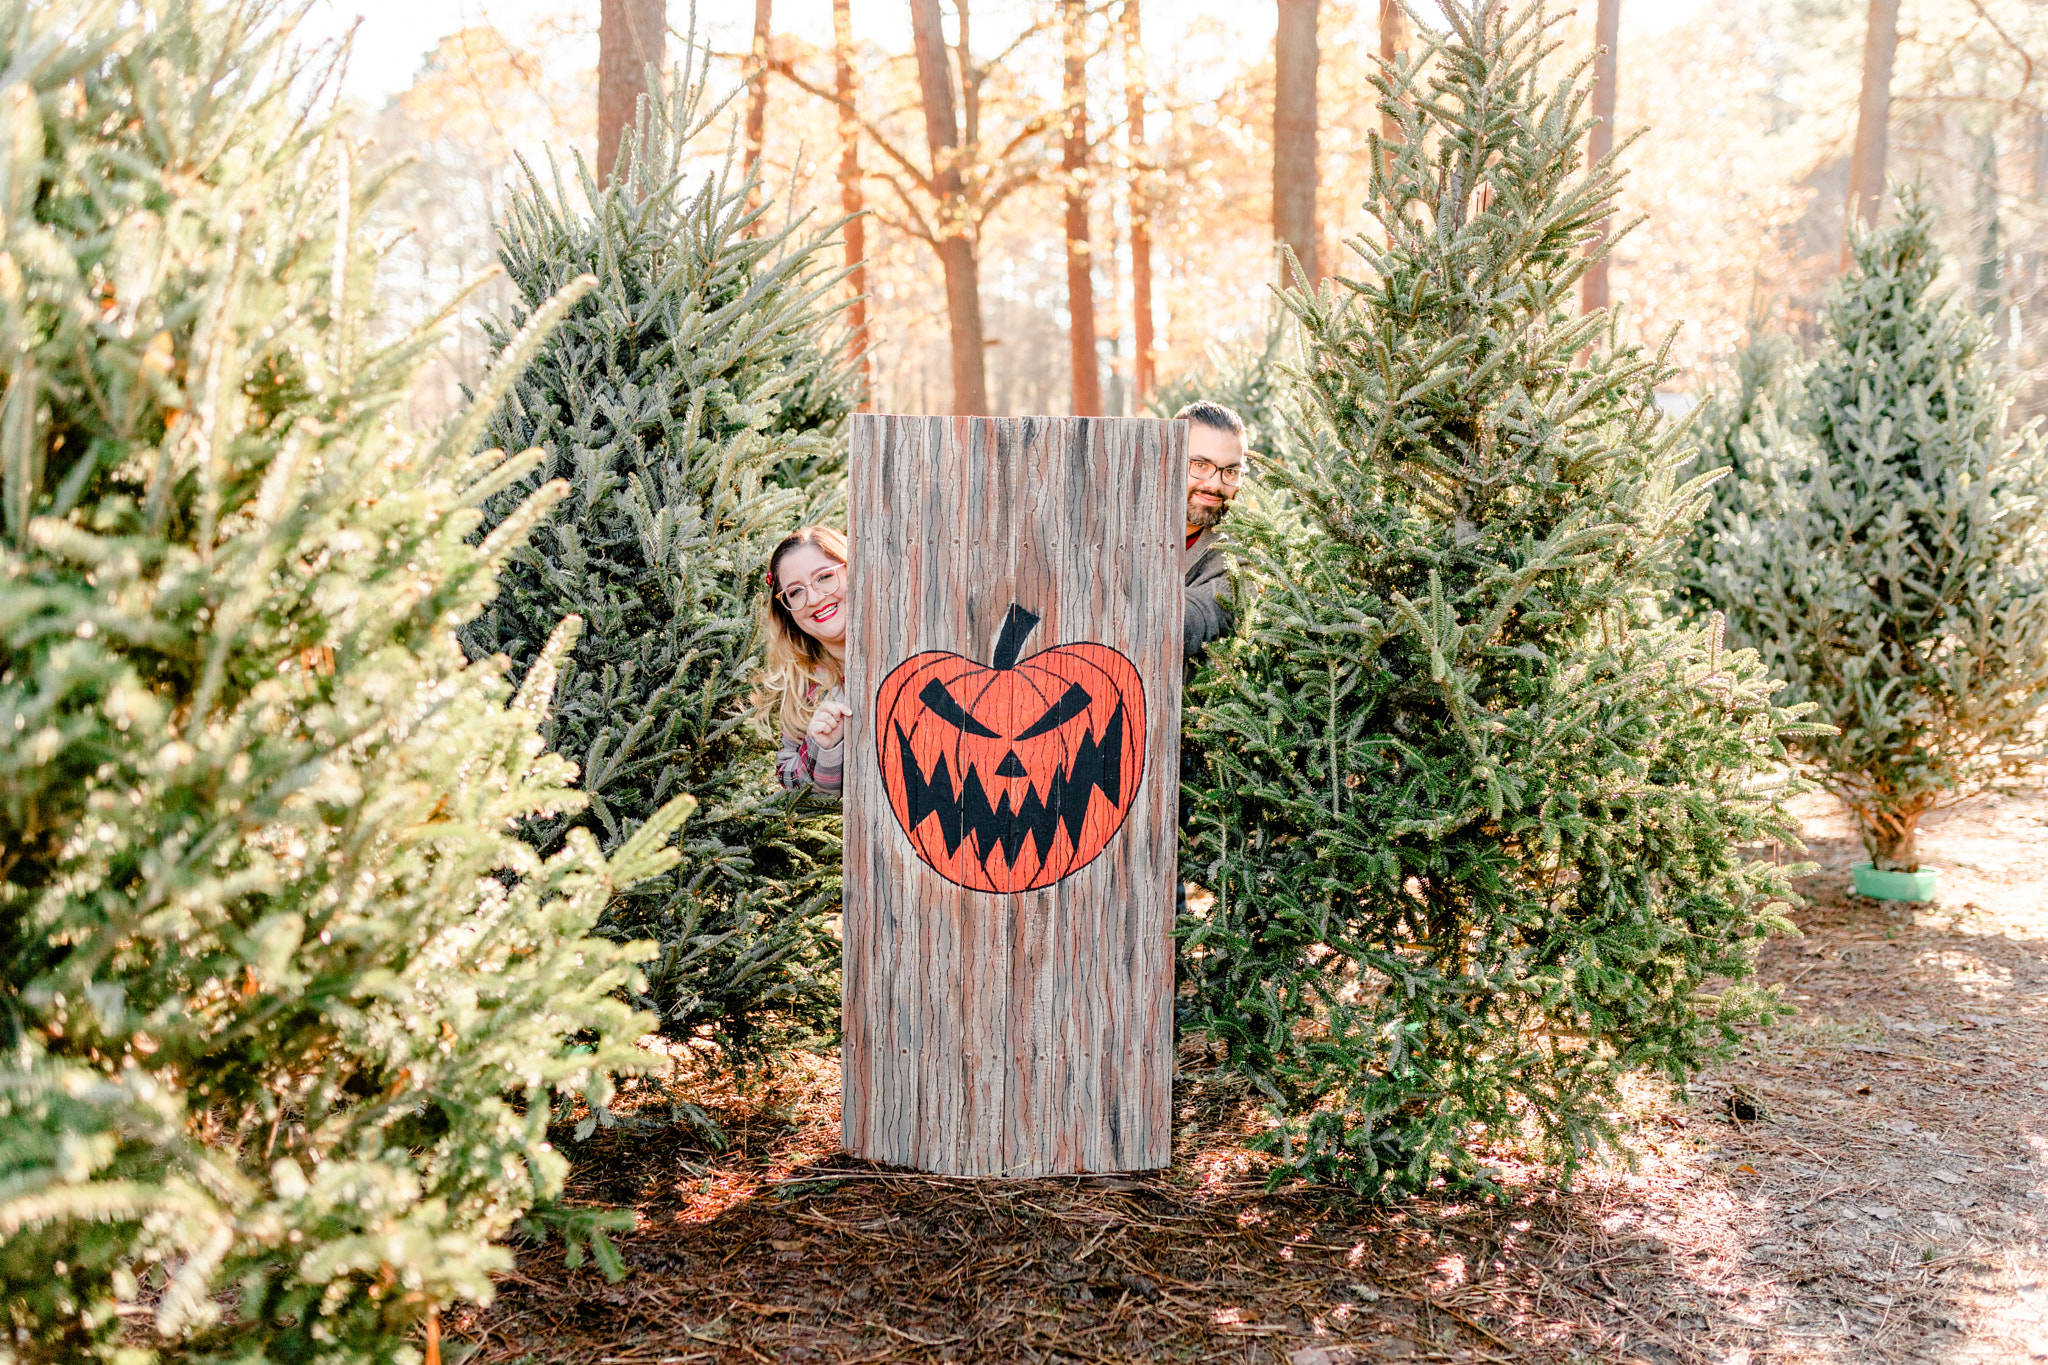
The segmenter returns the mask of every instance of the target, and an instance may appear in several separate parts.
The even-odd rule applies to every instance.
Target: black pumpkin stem
[[[1041,618],[1013,602],[1003,622],[993,655],[993,666],[996,670],[1005,671],[1013,668],[1026,637],[1039,622]]]

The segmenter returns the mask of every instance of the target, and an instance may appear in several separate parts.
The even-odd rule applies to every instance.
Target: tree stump
[[[860,415],[852,419],[848,692],[854,701],[845,790],[843,1141],[853,1155],[948,1175],[1017,1176],[1162,1168],[1170,1159],[1172,921],[1175,902],[1186,427],[1177,421],[1093,418],[958,418]]]

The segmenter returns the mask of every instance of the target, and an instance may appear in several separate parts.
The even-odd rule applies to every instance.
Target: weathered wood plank
[[[849,692],[856,700],[846,784],[844,1142],[857,1155],[935,1171],[980,1176],[1142,1169],[1166,1165],[1170,1151],[1171,951],[1178,757],[1185,426],[1153,420],[860,416],[853,422]]]

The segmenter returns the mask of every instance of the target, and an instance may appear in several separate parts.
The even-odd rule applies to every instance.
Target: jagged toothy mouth
[[[1016,867],[1027,839],[1033,844],[1041,866],[1050,859],[1057,834],[1064,827],[1071,848],[1079,848],[1092,794],[1099,790],[1114,808],[1120,800],[1124,710],[1118,705],[1098,742],[1092,732],[1083,737],[1068,765],[1054,771],[1043,797],[1035,783],[1026,788],[1021,806],[1013,808],[1009,782],[1003,782],[1001,799],[991,804],[977,767],[970,765],[957,785],[943,753],[928,778],[922,773],[910,740],[899,723],[894,727],[906,799],[905,830],[914,833],[927,818],[937,818],[949,859],[970,835],[975,839],[975,855],[985,870],[990,854],[1001,847],[1006,865]],[[1007,753],[994,775],[1003,779],[1027,775],[1014,751]]]

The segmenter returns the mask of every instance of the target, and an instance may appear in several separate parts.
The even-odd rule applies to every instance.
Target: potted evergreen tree
[[[1717,543],[1724,534],[1740,535],[1750,521],[1775,511],[1772,495],[1779,485],[1776,469],[1786,421],[1795,414],[1802,373],[1796,348],[1789,336],[1764,330],[1754,321],[1750,332],[1722,368],[1719,382],[1691,417],[1691,430],[1699,449],[1687,472],[1695,474],[1725,471],[1711,487],[1710,498],[1677,560],[1680,604],[1701,616],[1735,606],[1718,592],[1738,586],[1716,574]]]
[[[1917,836],[1926,813],[2024,769],[2039,757],[2039,737],[2030,729],[2048,697],[2048,460],[2034,431],[2005,431],[2006,393],[1998,382],[1981,320],[1939,282],[1943,260],[1931,237],[1932,206],[1909,187],[1900,193],[1895,221],[1858,235],[1852,270],[1837,283],[1824,312],[1825,339],[1809,371],[1798,431],[1776,460],[1777,513],[1726,530],[1715,543],[1708,579],[1713,597],[1727,605],[1733,638],[1752,646],[1831,729],[1804,736],[1800,756],[1855,818],[1869,861],[1853,871],[1859,892],[1887,899],[1928,899],[1937,871],[1922,865]]]

